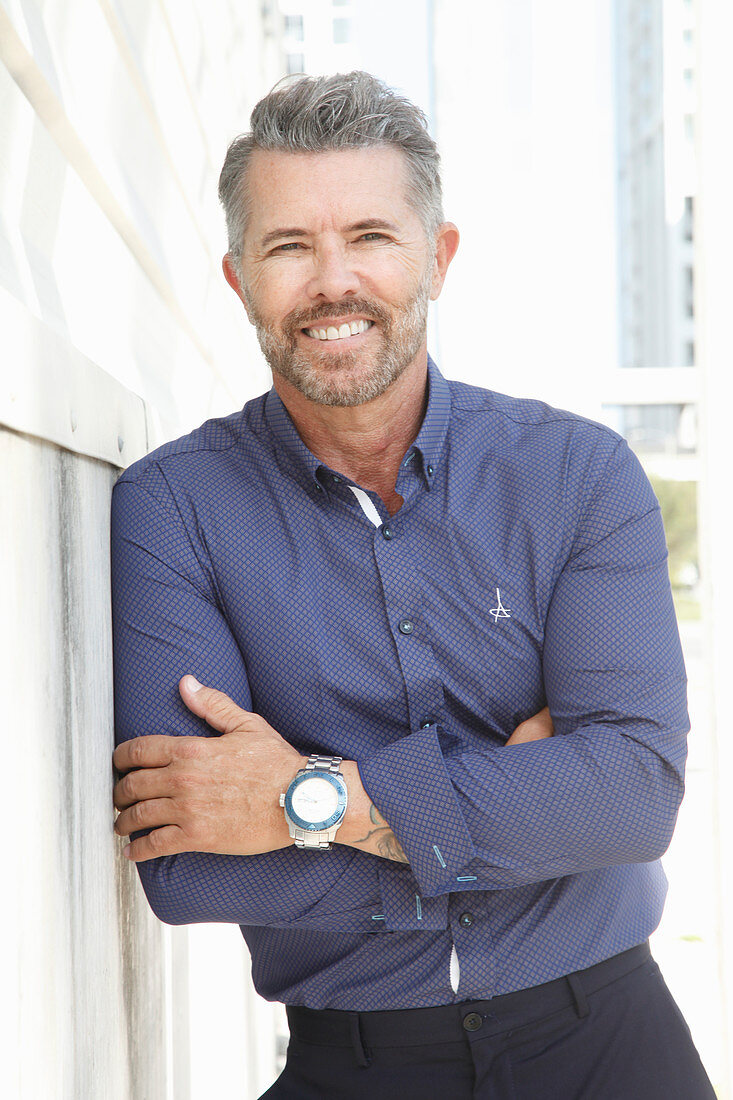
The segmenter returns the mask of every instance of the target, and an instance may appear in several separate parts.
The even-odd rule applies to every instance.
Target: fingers
[[[155,830],[146,836],[138,838],[124,847],[123,853],[129,861],[139,862],[154,858],[186,852],[192,850],[191,843],[180,828],[174,825],[169,825]]]
[[[171,799],[163,797],[147,799],[145,801],[137,802],[119,814],[114,824],[114,830],[120,836],[127,836],[134,832],[175,823],[175,807]]]
[[[176,744],[181,739],[168,735],[150,735],[142,737],[133,738],[117,746],[113,754],[113,764],[120,771],[126,771],[132,768],[163,767],[172,762],[176,749]]]
[[[183,677],[179,683],[179,690],[182,700],[191,711],[201,717],[216,730],[226,733],[242,728],[249,724],[255,716],[239,707],[225,694],[213,688],[200,685],[191,674]]]
[[[181,785],[180,779],[168,768],[152,768],[131,771],[116,784],[113,791],[113,798],[114,806],[119,810],[123,810],[140,801],[161,797],[172,797],[175,793],[180,793]]]

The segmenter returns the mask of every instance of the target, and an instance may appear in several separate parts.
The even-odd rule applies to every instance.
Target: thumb
[[[236,705],[231,698],[221,691],[202,685],[191,675],[185,675],[179,683],[179,692],[184,703],[192,712],[202,718],[211,726],[220,732],[227,733],[243,728],[252,717],[251,713],[244,710]]]

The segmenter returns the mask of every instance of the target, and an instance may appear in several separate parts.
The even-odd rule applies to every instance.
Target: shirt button
[[[414,629],[414,625],[412,621],[407,619],[404,619],[399,622],[398,630],[404,635],[408,635],[412,634]]]
[[[471,927],[474,921],[474,918],[472,914],[468,912],[465,912],[459,916],[459,922],[462,927],[467,928]]]
[[[427,467],[427,471],[428,475],[432,476],[434,472],[434,468],[430,463]]]
[[[463,1020],[463,1028],[467,1031],[471,1032],[476,1031],[481,1028],[483,1021],[481,1016],[477,1013],[472,1012],[466,1015]]]
[[[340,483],[342,479],[338,476],[333,474],[331,479],[334,484],[336,484]]]
[[[382,529],[382,533],[384,538],[388,540],[392,539],[394,534],[391,528],[385,525]]]
[[[427,729],[434,723],[435,719],[428,717],[424,717],[420,723],[420,729]]]

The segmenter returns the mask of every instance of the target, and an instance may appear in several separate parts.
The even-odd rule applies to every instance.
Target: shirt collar
[[[402,464],[415,452],[420,456],[423,475],[429,489],[434,481],[443,455],[448,428],[451,406],[449,385],[438,369],[432,358],[428,355],[428,403],[420,430],[413,444],[408,449]]]
[[[411,456],[418,455],[425,484],[430,488],[436,476],[446,440],[450,411],[450,387],[432,359],[428,355],[428,403],[421,427],[416,438],[407,451],[403,460],[403,465],[415,459]],[[306,488],[320,490],[322,486],[317,475],[321,471],[331,474],[337,473],[315,456],[302,441],[289,414],[274,386],[265,397],[265,418],[277,448],[287,459],[289,470]]]

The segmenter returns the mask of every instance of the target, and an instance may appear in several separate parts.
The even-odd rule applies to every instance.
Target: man
[[[659,508],[634,456],[614,432],[565,412],[446,381],[426,353],[426,315],[458,246],[458,232],[442,215],[437,153],[418,110],[365,73],[292,82],[268,95],[252,113],[252,131],[230,146],[219,184],[230,236],[223,273],[243,303],[274,373],[271,393],[153,453],[123,474],[114,493],[113,543],[116,686],[118,833],[138,834],[128,847],[155,912],[166,922],[229,921],[242,925],[260,994],[286,1002],[292,1035],[286,1068],[266,1097],[537,1098],[694,1100],[714,1094],[645,942],[661,915],[666,883],[658,859],[669,843],[682,793],[687,724],[684,673],[669,589]],[[481,356],[484,318],[468,317]]]

